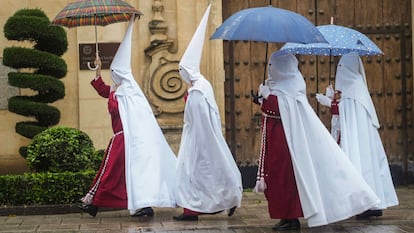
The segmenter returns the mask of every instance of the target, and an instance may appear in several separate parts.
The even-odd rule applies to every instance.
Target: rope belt
[[[259,157],[259,162],[256,180],[256,184],[253,190],[253,191],[258,192],[264,192],[265,189],[266,191],[267,186],[264,177],[265,177],[264,168],[265,164],[264,166],[265,161],[266,151],[265,149],[266,147],[267,121],[268,118],[280,120],[282,118],[278,115],[270,115],[266,113],[262,112],[262,116],[264,117],[262,127],[261,143],[261,147]]]
[[[123,131],[123,130],[116,132],[113,136],[113,137],[118,135],[124,132]]]
[[[264,113],[262,113],[263,116],[267,118],[277,119],[279,120],[282,118],[278,115],[271,115]]]

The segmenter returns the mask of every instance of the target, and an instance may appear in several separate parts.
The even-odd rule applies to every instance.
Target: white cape
[[[203,94],[197,89],[190,90],[185,109],[183,130],[181,143],[178,157],[177,174],[177,182],[176,199],[179,206],[200,212],[209,213],[215,212],[231,208],[235,206],[240,206],[242,197],[242,185],[240,172],[234,160],[222,133],[220,118],[217,111],[211,107]]]
[[[361,58],[355,53],[350,53],[342,56],[338,64],[335,82],[335,88],[342,92],[339,104],[339,108],[341,135],[340,143],[341,147],[349,157],[356,168],[380,199],[381,203],[372,209],[384,209],[388,207],[398,205],[398,199],[394,187],[387,158],[378,130],[380,126],[378,118],[367,85],[365,72]]]
[[[332,137],[329,132],[319,119],[309,104],[305,95],[294,97],[279,95],[278,100],[281,117],[289,148],[291,153],[294,172],[304,216],[308,221],[309,227],[319,226],[346,219],[361,213],[372,207],[379,202],[378,198],[357,171]]]
[[[341,132],[341,146],[352,162],[357,169],[374,191],[382,202],[374,208],[377,209],[385,209],[388,207],[398,205],[399,202],[394,187],[387,158],[378,130],[374,125],[367,112],[366,108],[357,101],[350,98],[344,98],[339,104]]]
[[[115,93],[117,100],[124,133],[125,149],[125,165],[126,185],[128,204],[128,208],[131,213],[140,208],[147,207],[176,207],[174,195],[175,175],[176,163],[177,159],[167,142],[156,120],[149,103],[144,94],[135,80],[130,67],[131,57],[131,50],[132,32],[134,20],[132,17],[126,33],[111,64],[111,76],[115,83],[121,84]]]
[[[120,114],[124,131],[125,148],[126,178],[128,205],[128,209],[132,211],[145,207],[177,207],[174,196],[175,174],[177,158],[169,146],[149,106],[147,101],[142,100],[137,96],[117,96]]]

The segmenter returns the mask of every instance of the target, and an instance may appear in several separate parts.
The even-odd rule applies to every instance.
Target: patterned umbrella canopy
[[[97,26],[103,26],[114,23],[128,21],[135,15],[136,18],[144,14],[129,4],[121,0],[77,0],[68,4],[55,18],[51,23],[52,25],[63,26],[70,28],[80,26],[89,26],[91,25],[95,26],[96,57],[99,58],[99,52],[97,38]],[[95,70],[99,67],[91,67],[89,61],[87,64],[90,70]]]
[[[341,56],[348,53],[353,52],[357,52],[360,56],[379,55],[383,54],[382,50],[370,39],[362,33],[354,29],[338,25],[331,24],[329,25],[321,25],[316,28],[321,32],[328,42],[329,43],[313,43],[307,44],[291,43],[287,43],[279,50],[286,52],[297,54],[312,55],[337,56]]]
[[[103,26],[114,23],[119,22],[128,21],[133,14],[140,16],[142,13],[129,4],[124,1],[120,0],[77,0],[67,5],[55,18],[52,22],[52,25],[58,25],[68,27],[68,28],[80,26],[94,25]]]

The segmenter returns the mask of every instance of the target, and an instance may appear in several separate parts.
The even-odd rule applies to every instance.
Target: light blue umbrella
[[[383,53],[379,47],[363,33],[353,29],[338,25],[331,24],[318,26],[317,29],[321,32],[328,42],[329,43],[311,43],[307,44],[293,43],[287,43],[278,51],[282,53],[287,53],[307,55],[317,55],[330,56],[330,60],[332,60],[332,56],[340,56],[352,52],[357,52],[360,56],[377,55],[382,55]],[[329,66],[329,75],[331,75],[331,66]]]
[[[328,44],[324,43],[311,43],[307,44],[293,43],[287,43],[279,50],[282,52],[286,52],[296,54],[313,55],[336,56],[341,56],[348,53],[353,52],[357,52],[360,56],[375,55],[379,55],[384,54],[375,43],[362,33],[356,30],[347,27],[336,25],[331,24],[329,25],[325,25],[317,26],[317,29],[321,32],[328,42]]]

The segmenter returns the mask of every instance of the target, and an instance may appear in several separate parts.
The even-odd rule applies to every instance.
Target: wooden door
[[[294,11],[304,16],[316,25],[330,24],[332,16],[335,24],[349,27],[364,33],[374,41],[384,52],[383,56],[362,57],[368,82],[368,86],[381,124],[380,134],[391,165],[394,181],[400,183],[412,181],[411,168],[410,163],[413,159],[414,146],[412,142],[413,135],[412,92],[413,83],[412,79],[411,36],[411,4],[409,0],[396,1],[392,0],[303,0],[299,1],[275,0],[231,0],[223,2],[223,20],[241,9],[265,6],[271,2],[272,6]],[[226,41],[224,45],[224,53],[226,80],[225,84],[226,134],[227,141],[243,174],[244,187],[253,187],[255,180],[260,142],[260,128],[261,114],[259,106],[252,104],[250,90],[256,90],[264,78],[265,62],[265,43],[244,41]],[[334,81],[335,73],[338,57],[311,56],[299,55],[300,68],[307,85],[307,92],[309,101],[326,126],[330,129],[330,116],[329,109],[319,105],[315,99],[316,93],[325,91],[326,86]],[[272,43],[269,47],[269,55],[280,48],[283,44]]]

